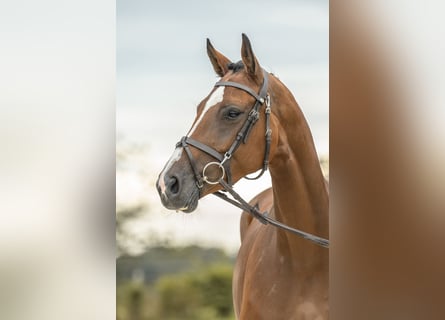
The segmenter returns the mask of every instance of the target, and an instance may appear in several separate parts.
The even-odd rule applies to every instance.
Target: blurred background
[[[178,2],[83,0],[0,1],[0,143],[2,150],[0,161],[0,319],[16,320],[41,319],[110,319],[147,318],[158,319],[179,318],[174,314],[159,315],[160,310],[180,310],[191,319],[231,318],[228,284],[237,243],[239,211],[224,210],[224,222],[214,213],[223,203],[208,204],[212,210],[203,210],[210,198],[203,200],[197,213],[187,216],[163,211],[152,187],[156,176],[173,149],[174,142],[188,130],[196,103],[207,94],[216,79],[205,54],[205,37],[210,37],[216,47],[234,60],[238,59],[242,32],[248,33],[262,66],[278,74],[294,93],[308,119],[321,157],[327,153],[327,115],[327,3],[318,1],[252,1],[216,3],[189,1],[187,6]],[[332,319],[445,319],[443,299],[445,263],[444,244],[445,119],[444,3],[438,0],[416,1],[403,0],[362,2],[347,0],[329,2],[330,144],[329,148],[331,216],[330,315]],[[161,119],[180,110],[184,120],[176,124],[171,116],[167,127]],[[247,198],[260,183],[236,186]],[[118,214],[118,259],[116,264],[115,204]],[[201,294],[220,287],[220,293]],[[204,232],[213,225],[211,238]],[[180,53],[168,51],[176,45]],[[116,205],[115,178],[119,198]],[[142,267],[157,271],[141,272]],[[165,223],[162,229],[155,219]],[[167,84],[169,91],[159,89]]]
[[[328,1],[238,1],[212,2],[201,0],[188,2],[180,1],[129,1],[117,0],[117,72],[116,161],[117,315],[119,319],[232,319],[231,277],[233,264],[240,243],[239,234],[240,210],[211,195],[201,200],[197,210],[191,214],[177,213],[163,208],[155,188],[155,180],[174,149],[175,144],[189,129],[195,117],[196,106],[209,93],[217,79],[206,53],[206,38],[210,38],[214,46],[233,61],[240,61],[241,32],[248,35],[260,64],[267,70],[277,75],[289,88],[299,103],[311,127],[317,150],[327,172],[329,147],[328,80]],[[268,174],[259,181],[239,181],[235,188],[248,199],[271,185]]]

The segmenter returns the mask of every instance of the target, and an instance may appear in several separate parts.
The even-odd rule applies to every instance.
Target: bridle
[[[233,154],[242,143],[246,143],[254,124],[259,120],[259,109],[265,102],[266,106],[265,110],[266,118],[266,131],[265,135],[266,145],[262,171],[254,178],[245,177],[250,180],[254,180],[261,177],[268,167],[271,140],[270,119],[270,99],[267,93],[268,83],[268,74],[263,69],[264,79],[259,94],[258,94],[250,88],[240,83],[229,81],[220,81],[215,84],[215,87],[226,86],[234,87],[243,90],[255,98],[255,103],[248,115],[247,119],[237,135],[235,139],[227,151],[223,154],[208,146],[190,137],[185,136],[177,143],[176,147],[183,147],[188,157],[199,189],[203,187],[204,183],[213,184],[218,184],[220,180],[227,176],[227,182],[231,187],[232,181],[230,166],[230,161]],[[206,153],[220,162],[209,162],[204,168],[202,174],[198,170],[193,156],[190,150],[189,145],[190,145]],[[217,179],[212,180],[205,174],[211,166],[217,166],[221,173],[221,177]]]
[[[246,176],[245,178],[251,180],[255,180],[261,177],[268,168],[271,139],[270,119],[271,109],[270,97],[267,92],[268,86],[268,73],[263,69],[263,82],[258,94],[248,86],[236,82],[228,81],[220,81],[215,83],[215,87],[228,86],[237,88],[246,92],[255,98],[255,103],[249,113],[245,122],[227,151],[223,154],[209,146],[202,143],[188,136],[184,136],[176,145],[176,147],[181,147],[185,150],[195,177],[197,188],[201,190],[205,183],[213,185],[220,184],[226,192],[230,193],[234,199],[232,199],[223,193],[218,191],[213,194],[247,212],[264,224],[271,224],[275,226],[298,235],[323,247],[329,248],[329,240],[316,236],[288,226],[268,217],[267,212],[263,213],[259,212],[258,208],[247,203],[232,187],[232,180],[230,166],[230,161],[233,154],[242,143],[246,143],[254,124],[258,121],[261,107],[265,103],[265,114],[266,122],[265,139],[266,143],[263,164],[261,171],[257,176],[251,178]],[[204,152],[220,162],[213,161],[206,164],[203,169],[201,174],[197,168],[196,163],[189,146],[190,145]],[[211,166],[215,166],[220,170],[221,176],[217,179],[210,179],[206,174]],[[227,182],[223,179],[227,176]]]

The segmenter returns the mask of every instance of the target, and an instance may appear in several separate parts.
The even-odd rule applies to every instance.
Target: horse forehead
[[[203,109],[199,115],[193,126],[189,132],[188,136],[191,136],[202,120],[207,112],[213,107],[224,100],[224,95],[225,87],[217,87],[211,94],[206,101]]]
[[[224,95],[225,87],[221,86],[219,87],[217,87],[211,94],[207,100],[204,107],[203,113],[207,110],[219,103],[223,101],[224,97]]]

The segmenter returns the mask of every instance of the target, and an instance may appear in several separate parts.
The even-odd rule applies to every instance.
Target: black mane
[[[233,62],[232,62],[227,65],[228,69],[233,71],[235,73],[244,68],[244,65],[242,61],[239,61],[235,63]]]

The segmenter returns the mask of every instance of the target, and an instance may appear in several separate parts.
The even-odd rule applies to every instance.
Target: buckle
[[[270,108],[270,96],[268,93],[265,98],[266,106],[268,108]]]
[[[253,121],[257,121],[259,118],[259,112],[257,110],[253,109],[249,112],[248,118]]]
[[[231,154],[228,152],[227,151],[224,155],[224,157],[220,164],[222,165],[228,160],[231,158],[232,154]]]

